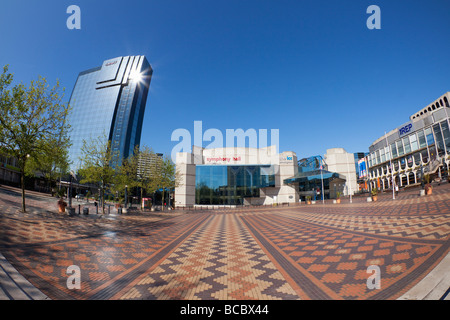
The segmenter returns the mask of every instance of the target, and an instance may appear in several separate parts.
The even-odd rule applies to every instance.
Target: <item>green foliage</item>
[[[378,193],[378,189],[377,188],[373,188],[371,192],[372,196],[376,196]]]
[[[111,142],[107,141],[106,137],[98,137],[89,141],[84,141],[81,150],[82,155],[80,159],[82,164],[79,174],[81,177],[80,183],[84,184],[88,183],[95,184],[100,190],[100,201],[104,198],[105,191],[110,189],[110,186],[114,184],[116,176],[116,170],[111,167],[111,162],[116,153],[111,151]],[[103,214],[105,209],[104,201],[102,201]]]
[[[164,157],[165,158],[160,160],[160,167],[161,169],[159,179],[159,186],[162,188],[166,188],[171,189],[176,187],[179,185],[179,181],[180,179],[179,174],[176,170],[176,166],[175,165],[172,161],[170,157],[166,156]]]
[[[52,145],[53,152],[63,154],[69,144],[67,133],[69,126],[64,122],[70,109],[69,105],[62,102],[64,95],[64,90],[60,88],[58,80],[55,86],[50,88],[45,78],[41,77],[32,81],[28,87],[21,83],[14,85],[10,90],[14,76],[8,72],[8,66],[5,66],[0,77],[0,146],[8,154],[17,158],[19,169],[21,173],[22,193],[22,210],[26,212],[25,199],[24,177],[29,159],[34,159],[35,163],[29,170],[37,170],[48,171],[47,166],[55,166],[55,159],[44,159],[43,154],[49,154]]]
[[[67,139],[62,140],[57,137],[53,137],[50,141],[41,141],[40,152],[30,157],[25,168],[25,173],[30,176],[34,176],[38,172],[39,172],[50,181],[56,181],[61,176],[67,173],[69,169],[68,151],[69,145],[69,140]]]

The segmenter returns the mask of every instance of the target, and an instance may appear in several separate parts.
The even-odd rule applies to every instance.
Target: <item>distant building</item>
[[[446,174],[450,160],[450,133],[449,126],[450,104],[450,91],[443,95],[422,109],[410,116],[409,121],[381,136],[369,146],[368,165],[368,176],[372,188],[385,189],[392,188],[393,182],[400,187],[421,184],[423,175],[428,173],[434,177],[439,177]]]
[[[332,172],[320,156],[309,157],[298,161],[296,153],[291,151],[277,153],[276,145],[264,148],[250,148],[238,147],[207,149],[193,146],[192,152],[183,152],[177,153],[176,166],[180,176],[180,185],[175,188],[175,203],[177,207],[194,206],[225,206],[248,205],[268,205],[284,203],[296,203],[309,197],[314,200],[336,198],[337,193],[344,190],[348,173],[346,164],[344,173]],[[341,156],[346,154],[337,149],[329,152],[329,159],[333,166],[341,170]],[[352,177],[351,181],[356,183],[354,154],[349,154],[348,162]]]
[[[138,176],[141,176],[147,174],[147,175],[151,172],[157,170],[157,168],[158,160],[162,160],[163,158],[163,154],[161,153],[145,154],[145,155],[140,153],[140,156],[138,162]]]
[[[18,167],[18,163],[17,158],[10,156],[6,155],[6,153],[2,153],[0,149],[0,183],[11,185],[20,185],[20,179],[21,175]]]
[[[193,145],[192,153],[184,152],[177,153],[176,162],[176,167],[180,175],[180,185],[175,188],[175,206],[199,206],[203,205],[212,206],[261,205],[270,205],[278,203],[298,202],[298,194],[295,187],[284,183],[284,179],[291,177],[297,172],[297,159],[294,152],[285,152],[278,154],[275,146],[257,149],[240,147],[206,149]]]
[[[111,165],[115,166],[121,159],[132,154],[135,146],[140,144],[141,133],[147,97],[152,74],[152,69],[145,56],[124,56],[104,61],[102,66],[84,71],[79,74],[69,102],[72,108],[68,121],[72,128],[69,135],[72,145],[68,152],[72,170],[77,171],[81,166],[80,160],[83,141],[91,141],[99,138],[103,139],[105,144],[111,140],[111,149],[114,154],[118,154]]]
[[[317,155],[299,160],[297,166],[297,173],[293,176],[284,180],[284,183],[288,185],[294,186],[298,193],[300,200],[306,200],[309,196],[312,201],[317,201],[336,198],[338,192],[343,193],[346,180],[345,176],[339,173],[329,171],[329,167],[322,156]]]
[[[338,173],[345,176],[345,187],[343,190],[343,195],[352,195],[359,191],[358,178],[358,161],[360,156],[364,158],[364,153],[350,153],[346,152],[344,148],[331,148],[333,149],[328,149],[326,155],[325,153],[324,159],[328,166],[328,170]]]

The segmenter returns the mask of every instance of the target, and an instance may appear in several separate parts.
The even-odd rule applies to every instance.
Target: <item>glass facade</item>
[[[243,165],[239,166],[213,165],[196,165],[196,186],[195,203],[203,205],[242,205],[245,197],[260,197],[260,188],[275,186],[275,175],[274,168],[269,165]]]
[[[144,56],[126,56],[105,61],[102,66],[84,71],[79,74],[70,99],[71,112],[68,118],[68,122],[71,126],[70,135],[72,145],[68,152],[72,170],[77,171],[82,165],[80,160],[83,141],[87,142],[98,139],[105,139],[105,145],[109,139],[113,152],[119,156],[112,162],[113,167],[120,159],[128,157],[133,152],[135,145],[139,146],[146,101],[152,73],[152,68]]]
[[[306,196],[311,196],[311,200],[316,200],[323,196],[319,196],[317,191],[321,192],[323,183],[323,188],[324,192],[323,197],[326,199],[335,197],[337,191],[342,192],[345,181],[345,177],[337,173],[327,171],[328,167],[321,156],[314,156],[300,160],[298,161],[298,172],[294,177],[284,180],[285,184],[297,185],[297,189],[299,193],[300,199],[305,200]],[[359,154],[357,153],[353,155],[355,159],[364,155],[363,153]]]

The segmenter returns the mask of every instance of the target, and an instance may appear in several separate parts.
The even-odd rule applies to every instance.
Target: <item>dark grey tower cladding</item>
[[[69,151],[69,157],[72,163],[71,169],[75,171],[81,167],[80,157],[83,141],[102,139],[111,141],[111,150],[118,155],[113,161],[112,166],[117,165],[121,159],[126,158],[133,153],[134,149],[140,142],[147,97],[153,71],[145,56],[125,56],[104,61],[101,67],[87,70],[80,73],[71,96],[70,103],[72,110],[69,121],[72,126],[70,136],[72,141],[72,145]]]

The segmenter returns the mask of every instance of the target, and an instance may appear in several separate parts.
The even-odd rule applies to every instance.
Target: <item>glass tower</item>
[[[68,118],[68,122],[71,126],[70,135],[72,145],[69,151],[69,159],[72,171],[77,172],[82,166],[81,162],[83,141],[88,142],[100,139],[106,143],[111,140],[111,151],[119,156],[112,163],[113,167],[122,159],[132,154],[135,147],[140,144],[141,133],[147,97],[153,70],[144,56],[125,56],[104,61],[101,67],[97,67],[84,71],[79,74],[70,99],[71,112]]]

